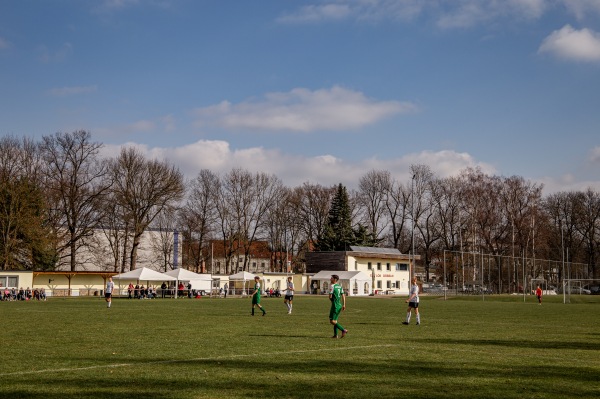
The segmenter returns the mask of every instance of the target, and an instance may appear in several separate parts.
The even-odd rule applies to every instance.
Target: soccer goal
[[[573,295],[600,295],[600,279],[564,279],[563,284],[561,288],[559,288],[559,294],[563,294],[563,303],[570,303],[571,297]]]

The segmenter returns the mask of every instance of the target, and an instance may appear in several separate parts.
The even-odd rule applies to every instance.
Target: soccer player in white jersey
[[[112,298],[112,293],[114,289],[114,285],[112,277],[109,277],[109,279],[106,285],[105,294],[105,299],[107,303],[107,308],[111,308]]]
[[[409,298],[405,301],[409,304],[408,306],[406,320],[402,324],[408,325],[410,323],[411,315],[411,310],[414,309],[416,317],[416,324],[420,326],[420,316],[418,307],[419,303],[419,288],[417,284],[417,278],[413,276],[412,281],[412,285],[410,291]]]
[[[294,291],[294,285],[292,281],[292,277],[290,275],[287,279],[287,285],[284,300],[284,302],[288,310],[288,314],[292,314],[292,306]]]

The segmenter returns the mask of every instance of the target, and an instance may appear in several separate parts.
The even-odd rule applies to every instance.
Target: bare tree
[[[584,192],[580,193],[575,197],[576,203],[575,212],[576,210],[576,222],[575,227],[581,237],[585,250],[585,257],[584,261],[589,265],[589,273],[593,278],[597,278],[598,272],[596,265],[598,257],[598,249],[600,245],[600,193],[595,192],[589,188]]]
[[[71,133],[57,133],[53,135],[43,137],[42,152],[47,165],[45,172],[46,188],[55,208],[60,212],[59,229],[65,232],[62,244],[59,248],[63,258],[68,258],[71,272],[76,270],[78,264],[77,257],[78,249],[85,245],[85,238],[91,237],[99,221],[98,212],[100,208],[99,204],[107,193],[110,185],[105,178],[108,170],[106,163],[98,160],[98,152],[102,144],[91,141],[91,133],[82,130]]]
[[[305,249],[310,249],[312,245],[316,242],[318,236],[322,235],[327,221],[331,202],[336,190],[336,186],[328,187],[308,183],[304,183],[303,185],[294,189],[290,199],[290,205],[304,232],[305,240],[306,244]]]
[[[410,202],[411,198],[411,190],[410,186],[405,185],[393,180],[386,193],[385,202],[385,213],[389,223],[389,233],[388,233],[390,244],[393,248],[396,248],[405,253],[410,252],[411,240],[410,232],[407,226],[411,216],[410,214],[411,210]]]
[[[160,265],[159,270],[166,272],[175,268],[175,258],[174,260],[176,242],[175,237],[178,233],[176,228],[177,224],[175,216],[176,210],[167,206],[162,212],[158,214],[153,223],[153,227],[149,229],[151,234],[150,243],[153,254],[153,263]]]
[[[220,185],[218,176],[209,170],[202,170],[195,179],[190,182],[190,190],[186,204],[180,209],[178,217],[184,240],[184,258],[188,265],[194,267],[197,272],[199,272],[206,257],[207,251],[204,250],[206,245],[210,240],[216,230],[217,224],[217,201],[216,194]],[[215,272],[214,271],[211,264],[211,272]]]
[[[432,252],[434,244],[441,239],[441,232],[440,219],[435,211],[435,203],[439,202],[440,190],[436,189],[435,178],[429,167],[425,165],[411,165],[411,171],[414,182],[413,197],[413,203],[411,203],[412,212],[414,227],[418,233],[418,238],[420,238],[420,244],[426,276],[426,280],[429,281],[429,276],[431,263],[433,256]]]
[[[375,241],[377,242],[381,241],[381,235],[388,227],[389,220],[385,218],[387,196],[392,186],[392,181],[390,172],[381,170],[372,170],[359,179],[359,190],[356,199],[357,205],[362,215],[362,220],[372,234]]]
[[[123,208],[125,221],[130,230],[133,238],[129,254],[130,270],[135,270],[137,261],[137,253],[142,235],[154,220],[164,209],[175,206],[182,198],[184,193],[183,176],[178,169],[164,161],[152,160],[147,160],[142,153],[133,148],[123,148],[118,158],[112,160],[111,172],[113,177],[115,198]]]
[[[220,207],[226,209],[229,220],[229,224],[233,229],[233,236],[228,238],[223,235],[224,243],[228,242],[228,247],[234,251],[241,251],[243,256],[242,270],[247,270],[251,246],[255,240],[259,239],[264,227],[268,210],[275,205],[276,201],[282,194],[282,183],[276,176],[259,173],[253,175],[244,169],[234,169],[222,178],[222,189],[221,194],[229,206]],[[222,226],[226,224],[222,222]]]

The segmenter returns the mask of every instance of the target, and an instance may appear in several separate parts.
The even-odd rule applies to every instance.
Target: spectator
[[[161,296],[164,300],[165,297],[167,286],[166,282],[163,282],[161,285]]]
[[[128,287],[128,299],[132,299],[132,298],[134,291],[134,287],[132,283],[130,283]]]

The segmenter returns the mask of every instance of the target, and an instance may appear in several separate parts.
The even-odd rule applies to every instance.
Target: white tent
[[[212,276],[208,274],[199,274],[182,268],[178,268],[162,274],[165,275],[176,278],[176,287],[180,281],[187,281],[191,284],[193,289],[210,293],[212,288]],[[176,292],[176,298],[177,296],[177,289]]]
[[[350,297],[356,295],[360,296],[369,295],[372,290],[372,282],[370,277],[361,271],[334,271],[322,270],[311,277],[311,281],[319,281],[323,292],[324,287],[329,287],[331,275],[335,274],[339,276],[339,282],[344,288]]]
[[[119,280],[119,293],[121,293],[121,281],[146,281],[147,286],[150,281],[175,281],[176,277],[172,277],[148,268],[142,267],[131,271],[113,276],[113,280]]]
[[[148,268],[142,267],[131,271],[113,276],[113,280],[144,281],[174,281],[177,279],[174,277],[168,276],[164,274]]]
[[[243,283],[243,292],[244,296],[247,293],[246,288],[246,282],[251,281],[257,276],[253,274],[245,271],[242,271],[229,276],[229,280],[230,282],[235,281],[242,281]]]

